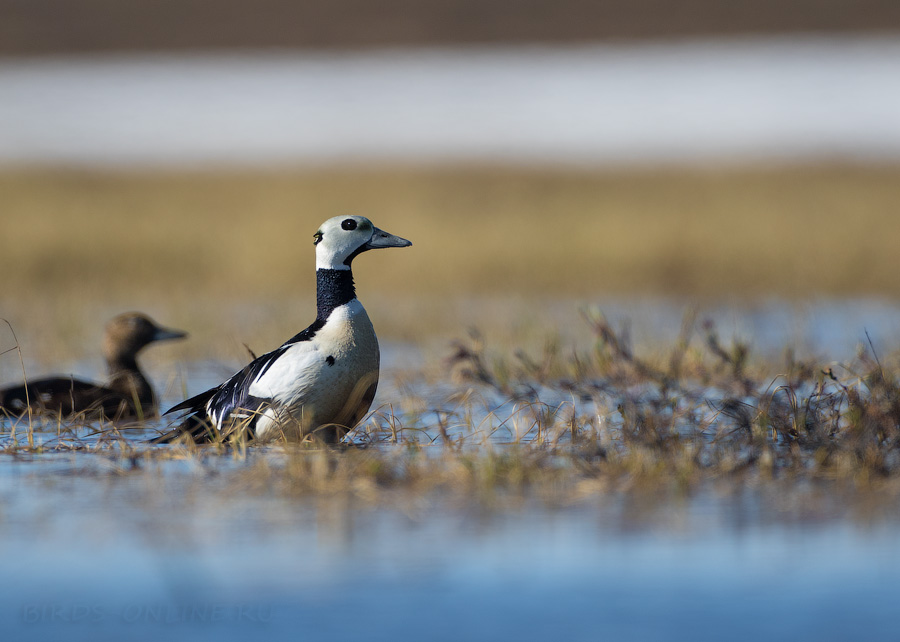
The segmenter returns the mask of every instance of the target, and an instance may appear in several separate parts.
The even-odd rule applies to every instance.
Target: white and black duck
[[[366,311],[356,296],[351,267],[354,258],[367,250],[411,246],[411,242],[383,231],[362,216],[345,216],[328,219],[314,235],[316,256],[317,316],[312,324],[276,349],[257,358],[222,384],[174,406],[167,413],[188,411],[179,427],[153,441],[164,444],[186,435],[195,441],[210,441],[239,429],[258,441],[279,438],[297,441],[310,434],[326,442],[336,442],[366,415],[374,398],[379,378],[380,354],[376,334]]]

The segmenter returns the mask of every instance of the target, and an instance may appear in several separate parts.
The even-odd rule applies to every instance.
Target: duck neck
[[[109,376],[114,376],[121,373],[138,371],[139,369],[134,355],[116,355],[114,356],[107,356],[107,364]]]
[[[317,319],[324,322],[334,309],[348,303],[356,298],[355,288],[351,270],[347,269],[328,269],[322,268],[316,270],[317,280]]]
[[[135,393],[142,404],[152,403],[153,393],[149,383],[139,368],[134,355],[118,355],[106,357],[109,376],[108,387],[118,392],[127,398],[131,399]]]

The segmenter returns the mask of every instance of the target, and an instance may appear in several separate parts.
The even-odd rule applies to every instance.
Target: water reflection
[[[0,537],[15,554],[0,557],[0,573],[15,580],[0,587],[0,625],[19,639],[75,638],[102,635],[166,635],[176,639],[233,639],[253,633],[284,634],[301,630],[313,639],[419,639],[425,631],[430,639],[544,639],[552,633],[570,639],[741,639],[809,637],[835,639],[856,629],[875,640],[894,634],[891,605],[900,595],[895,579],[900,567],[896,513],[876,495],[845,496],[826,485],[711,486],[683,496],[640,491],[600,494],[571,506],[550,506],[532,501],[457,505],[432,496],[407,503],[371,504],[340,495],[309,497],[253,492],[240,488],[242,465],[227,457],[202,463],[166,462],[127,473],[111,468],[107,456],[45,456],[30,462],[7,459],[0,473]],[[77,608],[94,615],[73,623]]]

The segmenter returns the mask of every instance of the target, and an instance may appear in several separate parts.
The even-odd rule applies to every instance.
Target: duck
[[[144,313],[130,312],[115,316],[105,326],[103,349],[109,376],[108,381],[103,384],[80,380],[73,377],[57,376],[31,380],[21,385],[0,389],[0,415],[21,416],[27,413],[49,414],[65,418],[71,417],[122,419],[151,417],[157,414],[157,400],[151,384],[138,366],[137,355],[144,348],[153,343],[187,337],[186,332],[160,326]]]
[[[410,241],[381,230],[364,216],[337,216],[324,221],[313,236],[316,261],[316,317],[313,323],[275,349],[256,358],[221,384],[172,407],[165,414],[184,412],[178,427],[154,439],[150,443],[169,443],[183,438],[198,443],[220,440],[238,432],[257,442],[281,438],[290,441],[300,441],[308,437],[327,444],[339,442],[368,412],[377,390],[380,366],[380,350],[372,322],[356,294],[351,263],[361,253],[376,249],[410,247]]]

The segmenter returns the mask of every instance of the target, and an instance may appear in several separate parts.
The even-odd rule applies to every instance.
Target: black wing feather
[[[312,340],[318,330],[322,328],[325,324],[325,319],[317,318],[315,322],[308,327],[285,342],[281,347],[288,346],[300,342]]]
[[[166,415],[180,411],[184,411],[197,412],[205,409],[206,405],[209,400],[217,391],[219,387],[215,387],[188,399],[168,409],[162,415]]]
[[[186,400],[167,410],[165,414],[185,410],[191,413],[201,413],[206,414],[208,408],[223,420],[226,419],[235,408],[244,408],[246,401],[250,400],[249,390],[251,383],[267,371],[275,361],[279,357],[289,348],[291,344],[285,344],[275,350],[260,356],[221,384]]]
[[[223,383],[178,404],[167,410],[164,415],[180,411],[189,411],[179,428],[153,441],[153,443],[168,443],[183,434],[189,434],[195,441],[204,436],[209,436],[210,426],[214,423],[212,413],[219,419],[220,424],[226,421],[234,410],[239,408],[255,412],[268,401],[248,394],[252,383],[266,372],[280,356],[296,343],[311,340],[319,329],[324,326],[325,321],[317,318],[315,322],[274,350],[258,357]],[[250,427],[256,423],[253,419]]]
[[[255,411],[264,400],[253,397],[249,394],[249,388],[256,379],[264,374],[281,355],[289,348],[291,344],[286,344],[257,358],[218,387],[212,390],[204,409],[209,408],[219,420],[219,423],[224,422],[236,408],[241,408]]]

